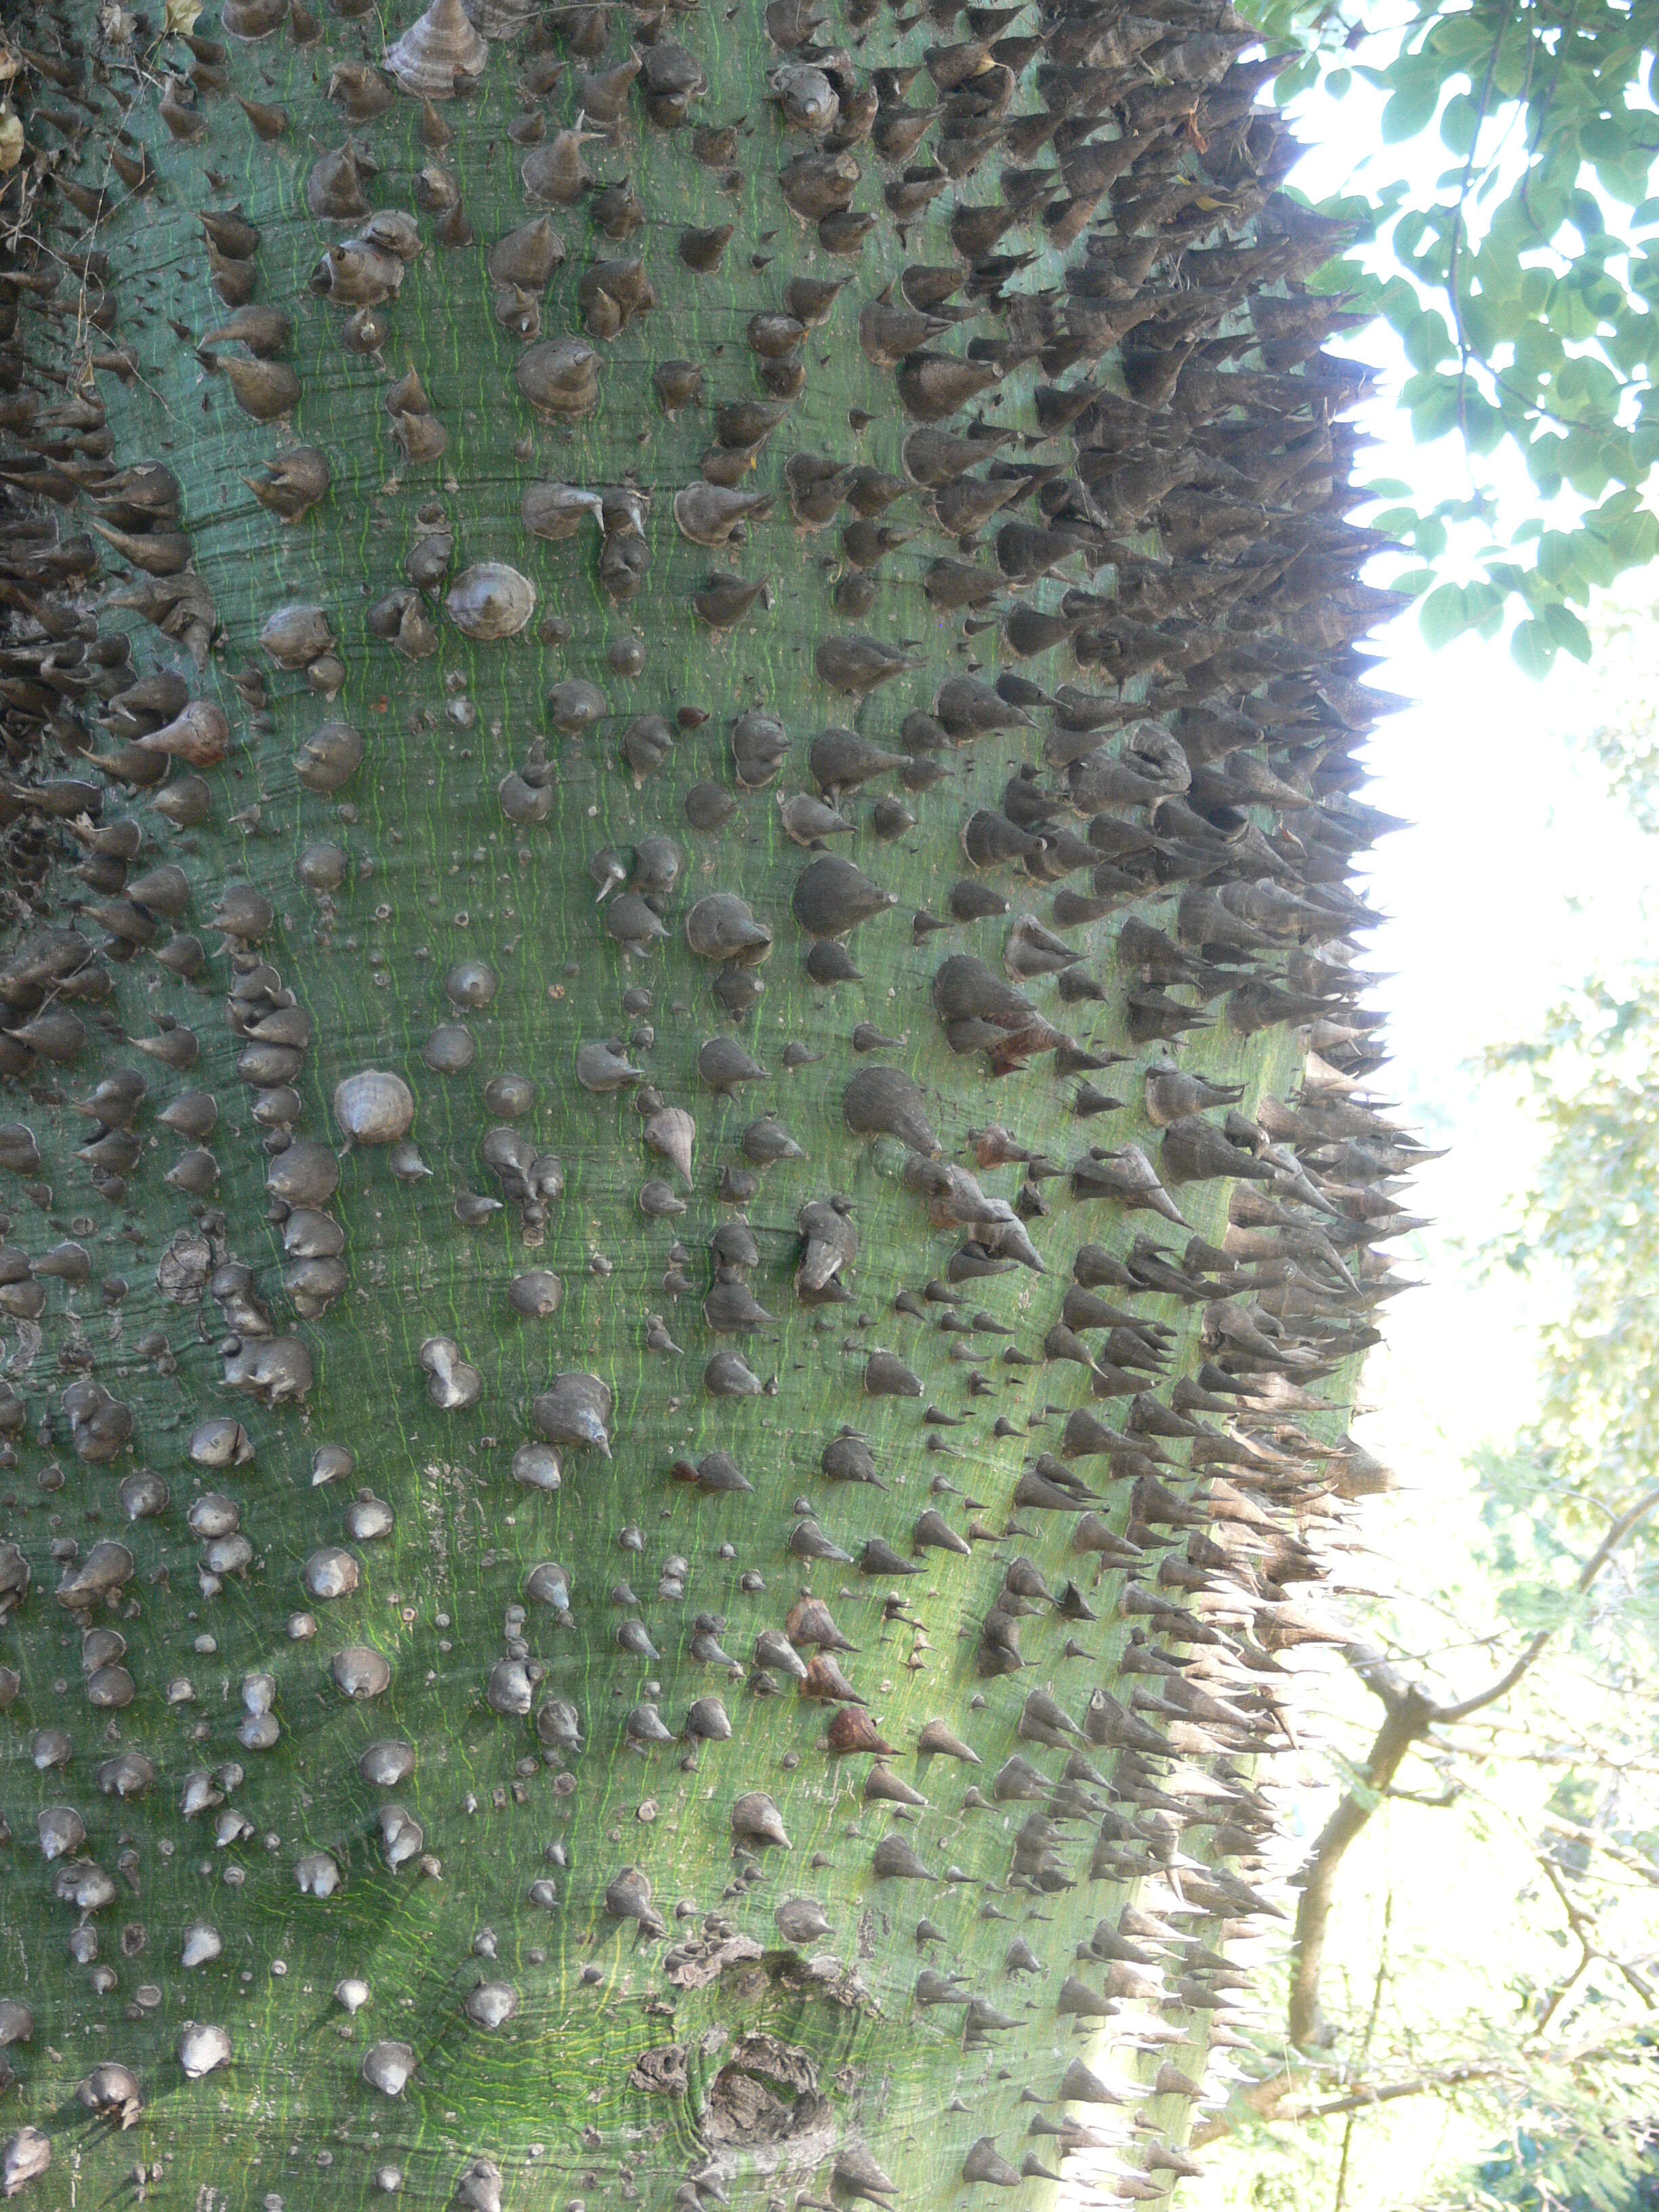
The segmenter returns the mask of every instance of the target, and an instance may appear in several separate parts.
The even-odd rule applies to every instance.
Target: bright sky
[[[1532,1124],[1502,1085],[1478,1083],[1469,1064],[1485,1048],[1534,1034],[1551,1004],[1576,981],[1644,942],[1652,845],[1627,821],[1577,743],[1608,711],[1605,683],[1565,657],[1542,685],[1520,676],[1504,642],[1467,639],[1437,653],[1424,647],[1413,612],[1382,634],[1378,681],[1418,704],[1379,729],[1370,747],[1374,802],[1416,825],[1379,847],[1370,872],[1372,902],[1389,917],[1375,938],[1371,964],[1391,975],[1376,994],[1390,1015],[1390,1091],[1426,1140],[1451,1149],[1420,1178],[1421,1209],[1437,1225],[1410,1253],[1424,1288],[1394,1303],[1387,1352],[1374,1358],[1365,1380],[1376,1412],[1360,1432],[1415,1486],[1451,1483],[1472,1444],[1511,1433],[1533,1400],[1528,1302],[1513,1277],[1477,1279],[1462,1254],[1500,1232],[1537,1153]],[[1389,334],[1367,334],[1358,349],[1382,368],[1382,393],[1363,418],[1375,441],[1362,471],[1443,489],[1468,477],[1454,441],[1417,450],[1392,398],[1406,372]],[[1353,149],[1376,145],[1376,96],[1358,87],[1340,104],[1308,98],[1296,112],[1310,150],[1292,181],[1315,198],[1358,188]],[[1529,489],[1519,465],[1497,478],[1512,522],[1531,512]],[[1428,185],[1447,157],[1425,147],[1422,181]]]

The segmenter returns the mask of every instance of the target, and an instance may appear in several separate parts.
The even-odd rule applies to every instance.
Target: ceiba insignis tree
[[[1404,1148],[1364,1103],[1374,1043],[1353,981],[1352,856],[1381,825],[1358,799],[1368,537],[1343,520],[1356,373],[1320,349],[1341,308],[1307,289],[1332,230],[1277,190],[1291,155],[1242,21],[1214,0],[888,11],[869,0],[475,7],[386,23],[362,0],[225,0],[216,20],[52,0],[15,35],[3,313],[6,827],[3,1508],[4,2191],[40,2205],[545,2204],[1048,2202],[1067,2152],[1091,2146],[1121,2197],[1164,2196],[1232,1985],[1229,1935],[1261,1912],[1262,1779],[1329,1501],[1377,1479],[1341,1430],[1346,1365],[1370,1339]]]

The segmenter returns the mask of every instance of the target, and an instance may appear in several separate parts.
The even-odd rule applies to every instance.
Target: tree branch
[[[1266,2123],[1300,2125],[1312,2120],[1340,2117],[1421,2094],[1518,2075],[1525,2052],[1516,2057],[1448,2063],[1395,2081],[1376,2085],[1358,2085],[1332,2096],[1285,2109],[1298,2086],[1298,2075],[1286,2069],[1252,2086],[1234,2101]],[[1633,2048],[1616,2042],[1600,2042],[1556,2057],[1553,2062],[1568,2074]],[[1194,2129],[1188,2145],[1196,2149],[1235,2133],[1240,2123],[1233,2106]]]
[[[1537,2033],[1541,2035],[1548,2029],[1565,2002],[1593,1963],[1599,1960],[1613,1969],[1650,2010],[1656,2008],[1655,1989],[1638,1967],[1603,1949],[1595,1937],[1595,1914],[1574,1900],[1559,1870],[1547,1852],[1535,1853],[1537,1863],[1559,1899],[1571,1930],[1580,1947],[1580,1959],[1571,1974],[1553,1988],[1539,2021]]]
[[[1360,2086],[1318,2101],[1285,2109],[1297,2086],[1297,2076],[1289,2073],[1277,2074],[1244,2093],[1237,2101],[1265,2122],[1301,2125],[1311,2120],[1357,2113],[1403,2099],[1475,2081],[1498,2077],[1511,2070],[1506,2061],[1468,2062],[1425,2071],[1396,2082]],[[1224,2112],[1194,2129],[1188,2145],[1194,2150],[1236,2132],[1237,2122]],[[1262,2107],[1256,2093],[1270,2089],[1278,2091]]]
[[[1512,1666],[1486,1690],[1455,1705],[1439,1707],[1435,1715],[1436,1723],[1457,1722],[1504,1698],[1520,1681],[1555,1635],[1555,1628],[1537,1631]],[[1586,1594],[1629,1534],[1659,1506],[1659,1486],[1643,1494],[1611,1527],[1577,1577],[1573,1588],[1577,1595]]]
[[[1383,1704],[1385,1717],[1373,1741],[1359,1783],[1346,1792],[1320,1834],[1297,1880],[1301,1892],[1292,1940],[1288,2021],[1289,2040],[1298,2049],[1319,2049],[1334,2039],[1319,2002],[1322,1961],[1338,1869],[1346,1851],[1362,1832],[1409,1753],[1434,1727],[1462,1720],[1508,1696],[1530,1670],[1558,1632],[1552,1627],[1534,1632],[1516,1661],[1488,1687],[1455,1704],[1442,1703],[1419,1685],[1409,1682],[1376,1647],[1355,1642],[1344,1653],[1365,1686]],[[1582,1595],[1589,1589],[1626,1538],[1659,1504],[1659,1486],[1647,1492],[1613,1523],[1574,1581],[1575,1594]]]
[[[1361,2087],[1347,2094],[1279,2117],[1300,2122],[1358,2112],[1406,2098],[1475,2081],[1497,2077],[1510,2070],[1503,2062],[1494,2061],[1451,2066],[1389,2084]]]
[[[1429,1731],[1436,1708],[1422,1691],[1413,1685],[1397,1702],[1392,1700],[1364,1767],[1362,1783],[1346,1792],[1322,1830],[1298,1880],[1300,1893],[1292,1940],[1288,2031],[1291,2042],[1299,2049],[1317,2048],[1334,2039],[1320,2005],[1319,1984],[1336,1875],[1343,1856],[1361,1832],[1413,1747]]]
[[[1546,1856],[1540,1856],[1537,1862],[1562,1907],[1569,1928],[1579,1948],[1579,1955],[1571,1972],[1553,1986],[1540,2015],[1536,2030],[1540,2035],[1547,2033],[1564,2003],[1590,1966],[1598,1953],[1589,1932],[1593,1924],[1591,1917],[1577,1905],[1566,1889],[1557,1867]]]

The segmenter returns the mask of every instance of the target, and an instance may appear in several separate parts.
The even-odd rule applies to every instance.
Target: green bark
[[[28,27],[6,310],[8,1032],[4,1813],[9,2184],[39,2203],[354,2203],[384,2188],[477,2207],[809,2196],[955,2204],[1000,2185],[1045,2203],[1073,2130],[1096,2131],[1133,2197],[1170,2187],[1212,2014],[1209,1951],[1255,1911],[1254,1756],[1273,1741],[1272,1653],[1302,1634],[1280,1585],[1316,1571],[1297,1524],[1366,1470],[1296,1393],[1358,1350],[1381,1276],[1366,1253],[1395,1155],[1329,1084],[1372,1063],[1345,972],[1348,859],[1372,824],[1352,799],[1365,538],[1342,525],[1349,387],[1300,289],[1326,242],[1271,186],[1282,155],[1230,15],[827,15],[814,48],[805,10],[567,9],[492,33],[477,82],[428,105],[380,67],[405,23],[240,0],[179,33],[76,0]],[[1227,1138],[1222,1100],[1160,1140],[1142,1083],[1158,1024],[1203,1012],[1181,1057],[1268,1121]],[[538,210],[526,185],[575,151],[594,182],[550,212],[566,258],[504,301],[486,255]],[[841,147],[792,124],[769,74],[828,59]],[[1101,1152],[1139,1143],[1188,1225],[1129,1209]],[[871,233],[852,240],[822,173],[786,165],[841,151]],[[1284,1107],[1312,1020],[1326,1066],[1300,1116]],[[723,547],[708,483],[767,495]],[[477,35],[440,8],[419,35],[473,66]],[[690,266],[679,234],[732,226],[717,271]],[[1113,1956],[1136,1885],[1165,1927]],[[1061,2094],[1073,2059],[1102,2070],[1121,2106]],[[730,960],[732,896],[770,935]],[[983,460],[915,442],[988,426]],[[753,453],[723,407],[779,412]],[[894,106],[940,111],[902,157]],[[1075,1268],[1133,1328],[1079,1308]],[[1006,902],[964,922],[958,878]],[[1147,1223],[1169,1258],[1123,1273]],[[964,616],[943,562],[979,569]]]

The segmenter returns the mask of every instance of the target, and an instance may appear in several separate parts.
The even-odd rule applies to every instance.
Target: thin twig
[[[1389,1966],[1389,1947],[1395,1894],[1391,1886],[1386,1894],[1372,2001],[1357,2056],[1358,2070],[1364,2070],[1380,2015]],[[1358,2108],[1346,2117],[1333,2212],[1344,2212],[1352,2147],[1358,2115]]]
[[[1552,1987],[1539,2019],[1536,2031],[1540,2036],[1547,2032],[1569,1996],[1586,1973],[1598,1954],[1590,1936],[1593,1917],[1569,1895],[1558,1869],[1547,1857],[1539,1857],[1538,1863],[1560,1903],[1571,1932],[1579,1946],[1579,1955],[1571,1970]]]
[[[1461,1720],[1503,1698],[1519,1682],[1558,1632],[1553,1627],[1536,1632],[1514,1664],[1488,1688],[1456,1705],[1437,1709],[1435,1718],[1441,1725]],[[1577,1576],[1574,1586],[1575,1595],[1585,1595],[1630,1533],[1659,1507],[1659,1486],[1648,1491],[1613,1523]]]
[[[1458,259],[1467,228],[1465,218],[1480,134],[1486,121],[1501,49],[1513,15],[1513,0],[1507,0],[1494,33],[1486,75],[1476,109],[1474,127],[1458,191],[1448,252],[1447,295],[1459,348],[1458,412],[1459,428],[1468,447],[1466,404],[1470,352],[1458,291]]]

